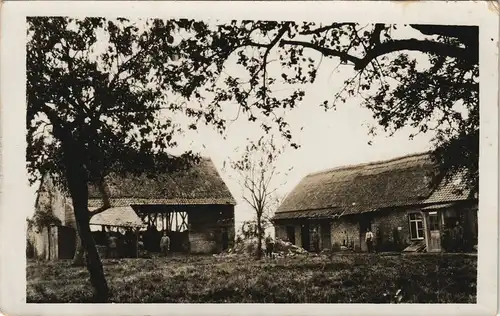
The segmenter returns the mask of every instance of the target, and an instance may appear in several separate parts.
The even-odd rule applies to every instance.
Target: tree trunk
[[[66,139],[66,142],[62,142],[64,150],[64,156],[63,161],[66,171],[66,178],[69,190],[73,203],[74,213],[78,231],[81,240],[82,246],[86,254],[86,263],[90,276],[90,280],[93,287],[95,296],[94,298],[96,302],[107,302],[109,294],[108,286],[105,277],[102,265],[90,228],[89,221],[90,219],[88,207],[88,187],[87,172],[82,161],[82,155],[78,152],[79,147],[70,140]]]
[[[95,291],[95,298],[96,302],[107,302],[109,294],[108,286],[105,277],[102,264],[97,250],[96,245],[91,233],[88,217],[88,209],[86,200],[77,202],[74,199],[74,210],[80,237],[83,248],[86,254],[86,262],[88,271],[89,271],[91,283]]]
[[[81,241],[80,234],[79,235],[78,230],[77,228],[76,245],[76,249],[74,257],[72,263],[73,266],[84,266],[85,264],[84,256],[85,252]]]
[[[258,240],[257,246],[257,250],[256,255],[257,259],[261,259],[262,257],[262,235],[262,226],[261,217],[259,214],[257,217],[257,242]]]

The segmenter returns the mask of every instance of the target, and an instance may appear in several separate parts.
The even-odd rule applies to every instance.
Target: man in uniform
[[[163,234],[163,235],[160,240],[160,249],[162,254],[166,256],[167,256],[170,249],[170,239],[166,231]]]

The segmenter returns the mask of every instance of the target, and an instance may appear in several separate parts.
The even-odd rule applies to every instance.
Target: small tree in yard
[[[250,142],[246,147],[241,157],[237,160],[231,162],[231,167],[237,171],[239,183],[242,189],[242,197],[251,207],[254,211],[256,216],[256,230],[255,234],[257,238],[257,251],[256,255],[259,260],[262,256],[262,241],[265,233],[264,226],[270,217],[269,213],[273,204],[277,187],[273,187],[274,182],[280,173],[277,169],[276,164],[276,160],[282,152],[283,148],[276,147],[273,138],[267,139],[262,137],[256,142]]]

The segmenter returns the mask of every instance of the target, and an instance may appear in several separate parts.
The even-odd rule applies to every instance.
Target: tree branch
[[[363,58],[358,58],[347,53],[313,44],[308,42],[298,41],[283,40],[280,42],[280,46],[287,45],[298,45],[316,50],[327,56],[334,56],[339,57],[343,60],[353,62],[355,70],[359,70],[363,69],[374,59],[378,57],[392,52],[408,50],[411,51],[417,51],[451,57],[460,59],[474,64],[478,62],[478,54],[463,48],[443,43],[427,40],[406,39],[408,40],[394,40],[385,42],[376,46],[367,52]]]
[[[466,43],[474,41],[474,42],[478,42],[478,26],[468,26],[446,25],[428,25],[414,24],[410,24],[410,26],[425,35],[437,35],[449,37],[454,37]]]
[[[285,45],[295,45],[313,49],[320,52],[325,56],[333,56],[341,58],[342,61],[349,61],[356,65],[362,61],[362,59],[351,55],[345,52],[337,51],[339,50],[330,49],[325,47],[319,46],[309,42],[289,40],[282,40],[279,45],[281,47]]]
[[[396,40],[385,42],[376,46],[368,52],[363,59],[355,65],[355,69],[359,70],[364,68],[372,60],[382,55],[398,51],[408,50],[411,51],[417,51],[456,58],[473,63],[478,63],[478,55],[473,53],[467,49],[443,43],[427,40],[406,39],[408,40]]]
[[[381,43],[380,38],[381,33],[385,26],[384,24],[375,24],[375,26],[370,38],[370,46],[373,47]]]
[[[98,184],[99,194],[100,192],[103,204],[103,205],[95,210],[91,212],[89,212],[89,218],[91,218],[95,215],[96,215],[105,211],[111,207],[110,199],[108,193],[106,189],[105,183],[103,179],[100,180]]]
[[[304,35],[310,35],[314,34],[318,35],[323,32],[336,28],[337,28],[348,25],[356,25],[356,23],[355,23],[349,22],[351,23],[333,23],[327,26],[321,27],[307,31],[299,32],[299,34]]]

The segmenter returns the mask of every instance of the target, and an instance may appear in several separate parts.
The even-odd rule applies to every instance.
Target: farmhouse
[[[477,217],[478,203],[477,198],[471,196],[460,175],[449,181],[444,181],[431,188],[431,173],[436,169],[427,153],[406,156],[385,161],[335,168],[307,175],[290,193],[280,206],[273,219],[277,238],[286,239],[310,251],[312,231],[316,230],[320,249],[350,249],[358,251],[366,251],[365,235],[368,227],[374,234],[374,248],[379,251],[425,251],[429,252],[452,251],[459,249],[472,249],[477,243]]]
[[[210,158],[203,158],[200,162],[189,169],[168,174],[159,174],[154,177],[132,175],[122,176],[111,174],[105,178],[106,189],[110,198],[111,208],[92,217],[90,223],[93,230],[109,229],[132,231],[144,238],[145,249],[154,252],[159,250],[159,241],[163,230],[171,237],[171,251],[201,253],[213,253],[220,252],[232,246],[235,228],[234,215],[235,200]],[[71,199],[56,188],[52,183],[50,177],[45,176],[38,192],[36,204],[37,209],[50,212],[61,221],[60,225],[45,227],[39,232],[34,229],[28,229],[28,239],[34,250],[35,256],[49,259],[72,258],[75,252],[76,238],[76,227]],[[89,185],[89,210],[92,211],[102,205],[102,198],[96,186]]]

